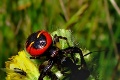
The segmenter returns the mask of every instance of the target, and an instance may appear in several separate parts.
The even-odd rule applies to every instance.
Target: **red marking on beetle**
[[[33,45],[35,41],[31,42],[27,48],[26,46],[26,49],[29,53],[31,56],[39,56],[43,54],[50,46],[52,43],[52,39],[51,35],[47,32],[43,30],[41,31],[39,31],[38,35],[35,37],[39,38],[41,35],[41,34],[45,36],[46,38],[46,45],[42,48],[38,49],[40,48],[36,49],[32,46]],[[28,42],[25,43],[28,44]],[[37,32],[36,31],[36,33],[37,33]]]

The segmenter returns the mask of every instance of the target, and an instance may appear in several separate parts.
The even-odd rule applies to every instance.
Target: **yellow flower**
[[[7,75],[6,80],[37,80],[39,76],[39,71],[37,65],[36,65],[28,58],[30,57],[26,55],[26,51],[23,50],[23,51],[18,52],[18,55],[14,56],[13,55],[10,59],[9,57],[10,61],[7,61],[6,64]]]

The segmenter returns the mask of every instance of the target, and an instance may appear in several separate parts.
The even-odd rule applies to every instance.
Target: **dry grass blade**
[[[110,0],[111,3],[119,15],[120,15],[120,9],[114,0]]]

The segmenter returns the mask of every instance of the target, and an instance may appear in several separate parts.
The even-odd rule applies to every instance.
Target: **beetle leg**
[[[41,73],[38,80],[43,80],[43,79],[52,67],[54,62],[54,61],[50,59],[48,62],[47,66],[44,67],[44,69],[42,69]]]
[[[51,79],[52,80],[57,80],[58,78],[57,77],[52,71],[48,70],[48,72],[46,72],[45,76],[48,75]],[[42,71],[46,66],[47,63],[48,65],[48,61],[45,61],[44,63],[39,66],[39,71]],[[41,78],[40,80],[42,80]]]
[[[66,40],[68,46],[70,46],[67,38],[62,36],[57,36],[57,34],[55,34],[53,40],[54,45],[55,44],[60,41],[59,40],[59,39],[63,39]]]

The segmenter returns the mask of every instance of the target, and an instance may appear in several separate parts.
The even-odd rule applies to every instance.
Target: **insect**
[[[26,72],[19,68],[15,68],[11,69],[2,68],[0,69],[6,72],[16,73],[22,75],[22,76],[26,76],[28,74]]]
[[[18,73],[25,76],[28,74],[22,70],[18,68],[14,68],[14,72]]]
[[[80,48],[74,46],[70,47],[72,46],[67,47],[69,48],[61,49],[56,46],[57,42],[59,42],[60,39],[64,39],[68,45],[69,45],[68,41],[66,37],[54,35],[53,40],[51,36],[47,31],[42,30],[31,34],[27,39],[26,44],[26,51],[32,56],[29,58],[34,59],[38,59],[36,58],[41,59],[39,58],[45,56],[47,61],[48,61],[47,65],[45,65],[41,72],[41,73],[38,80],[43,80],[44,77],[49,73],[51,68],[52,68],[54,64],[56,64],[60,66],[65,65],[61,62],[65,62],[65,63],[71,61],[72,59],[75,63],[75,60],[73,56],[71,56],[71,58],[67,60],[67,59],[66,57],[66,62],[64,59],[64,54],[69,54],[73,55],[75,53],[79,53],[81,61],[81,70],[87,70],[86,61],[85,63],[84,57]],[[84,77],[86,77],[90,76],[88,75],[86,76]],[[71,63],[75,64],[72,62],[71,62]],[[72,66],[75,67],[77,66]],[[82,75],[84,75],[83,73]]]

